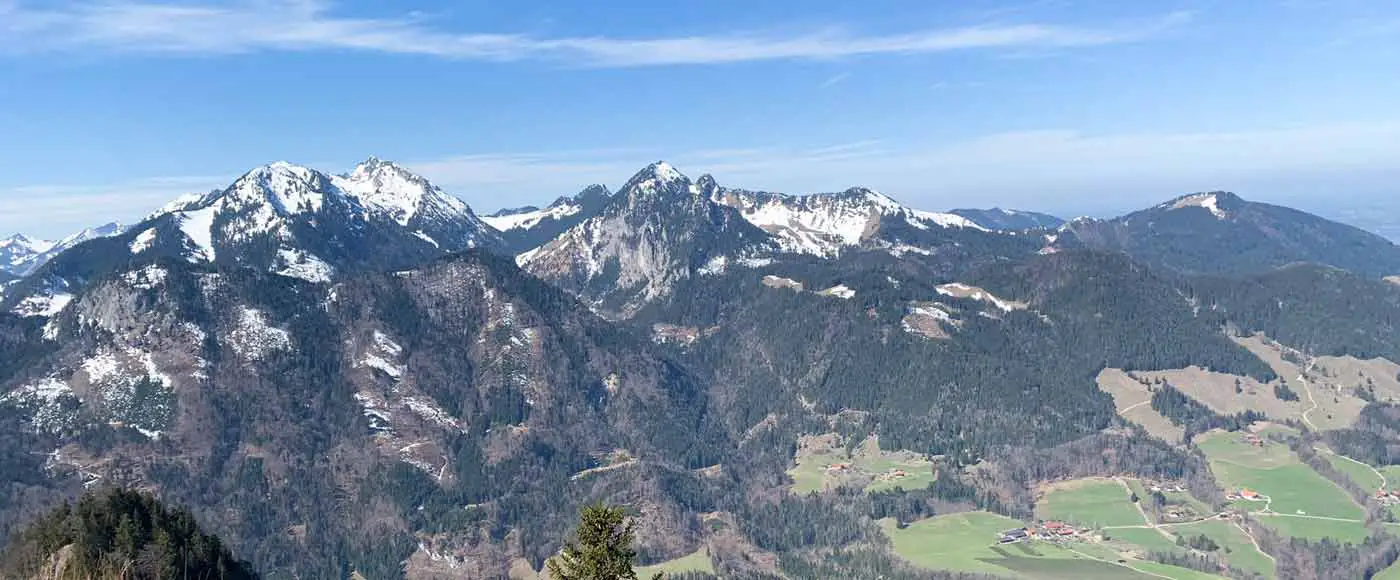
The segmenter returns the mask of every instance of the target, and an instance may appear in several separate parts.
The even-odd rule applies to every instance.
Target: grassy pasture
[[[1173,540],[1152,529],[1142,528],[1119,528],[1104,531],[1111,543],[1120,544],[1129,549],[1138,549],[1145,552],[1175,552],[1180,550]]]
[[[1002,516],[985,512],[967,512],[938,516],[912,523],[902,530],[896,528],[892,520],[882,520],[882,527],[891,540],[896,554],[915,565],[931,569],[1006,574],[1006,568],[982,561],[988,558],[999,558],[999,554],[992,550],[1000,531],[1024,526],[1022,522]]]
[[[1400,562],[1398,562],[1383,570],[1374,576],[1372,580],[1400,580]]]
[[[694,553],[675,559],[649,566],[634,568],[638,578],[651,578],[655,573],[674,574],[688,572],[702,572],[711,574],[715,571],[707,549],[703,547]]]
[[[897,529],[892,519],[880,522],[897,555],[915,565],[927,569],[980,573],[1017,578],[1076,580],[1137,580],[1164,576],[1184,580],[1219,579],[1214,576],[1200,574],[1189,570],[1146,562],[1130,561],[1119,563],[1121,545],[1117,542],[1101,544],[1071,544],[1063,547],[1039,542],[998,545],[995,540],[999,532],[1025,525],[1017,520],[985,512],[969,512],[938,516],[910,524],[904,529]]]
[[[1259,521],[1280,533],[1288,536],[1316,541],[1327,538],[1346,543],[1360,543],[1370,534],[1363,524],[1359,522],[1342,521],[1280,515],[1260,514]]]
[[[1208,457],[1211,469],[1219,482],[1229,490],[1250,489],[1268,497],[1270,501],[1237,502],[1235,507],[1256,512],[1266,509],[1282,514],[1318,516],[1362,520],[1365,513],[1345,492],[1302,463],[1287,447],[1279,443],[1267,443],[1262,447],[1256,447],[1242,441],[1239,433],[1218,432],[1199,439],[1198,446]]]
[[[1156,575],[1152,577],[1164,576],[1178,580],[1221,580],[1223,577],[1193,570],[1152,562],[1135,562],[1130,564],[1134,569]]]
[[[1371,492],[1378,490],[1382,484],[1382,479],[1376,472],[1366,465],[1337,454],[1325,451],[1320,454],[1336,469],[1345,475],[1352,481],[1363,488]]]
[[[1081,480],[1056,484],[1050,488],[1037,506],[1037,517],[1046,520],[1062,520],[1090,527],[1145,525],[1144,517],[1130,501],[1129,491],[1116,481],[1108,480]]]
[[[1271,578],[1275,573],[1275,566],[1267,556],[1254,547],[1247,534],[1230,522],[1218,520],[1209,520],[1201,522],[1170,527],[1173,533],[1185,537],[1204,535],[1219,545],[1221,554],[1230,566],[1243,570],[1257,572]]]
[[[826,490],[842,485],[860,485],[868,493],[902,488],[908,490],[923,489],[934,481],[932,463],[924,456],[908,451],[881,451],[876,438],[868,438],[848,453],[840,437],[832,433],[823,435],[802,437],[795,460],[796,466],[787,472],[794,482],[789,491],[799,495]],[[828,469],[837,464],[846,465],[845,469]],[[902,476],[895,477],[897,472],[902,472]]]

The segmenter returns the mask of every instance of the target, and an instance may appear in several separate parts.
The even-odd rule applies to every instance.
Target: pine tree
[[[634,536],[633,523],[627,522],[622,508],[599,503],[587,506],[581,512],[580,523],[571,540],[567,542],[561,554],[549,560],[548,569],[553,580],[637,580],[633,565],[636,553],[633,548]],[[659,580],[663,575],[657,574],[652,580]]]

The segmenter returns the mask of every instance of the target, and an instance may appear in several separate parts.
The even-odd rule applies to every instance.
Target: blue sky
[[[296,0],[0,0],[0,232],[21,231],[52,237],[111,218],[136,219],[178,194],[220,187],[253,166],[282,159],[340,173],[371,154],[407,164],[481,211],[553,199],[595,181],[616,186],[649,161],[665,158],[689,174],[713,173],[722,184],[792,192],[828,191],[867,184],[921,209],[1002,205],[1073,215],[1108,215],[1192,191],[1219,189],[1365,222],[1400,182],[1400,2],[1368,0],[1088,1],[889,0],[845,1],[548,2]]]

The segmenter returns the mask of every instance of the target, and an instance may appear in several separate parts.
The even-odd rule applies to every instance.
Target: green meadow
[[[1276,513],[1361,520],[1365,517],[1363,509],[1352,501],[1348,494],[1304,464],[1283,444],[1270,442],[1261,448],[1242,442],[1240,434],[1220,432],[1198,440],[1198,446],[1208,457],[1211,469],[1219,482],[1227,489],[1233,491],[1247,488],[1266,496],[1270,501],[1237,501],[1235,507],[1255,512],[1263,511],[1266,507]]]
[[[1037,505],[1037,517],[1043,520],[1062,520],[1089,527],[1142,525],[1146,523],[1143,516],[1131,502],[1129,491],[1115,480],[1082,480],[1062,483],[1051,489]]]

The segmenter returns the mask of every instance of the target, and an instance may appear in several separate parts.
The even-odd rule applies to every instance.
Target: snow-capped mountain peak
[[[642,170],[641,174],[645,174],[662,182],[668,182],[686,178],[685,176],[666,161],[662,160],[651,164]]]
[[[20,233],[0,241],[0,270],[19,276],[28,275],[52,258],[65,250],[89,240],[117,235],[125,230],[123,225],[114,222],[91,228],[88,228],[57,241],[39,240]]]
[[[562,196],[545,208],[530,206],[502,210],[481,219],[500,232],[507,246],[517,253],[537,247],[596,214],[612,199],[608,188],[594,183],[573,196]]]
[[[333,177],[332,181],[338,188],[358,200],[367,210],[385,215],[405,226],[422,212],[432,217],[451,217],[469,213],[467,206],[458,199],[443,192],[424,178],[392,162],[382,160],[372,156],[358,165],[348,174]]]
[[[57,242],[46,240],[35,239],[24,234],[16,234],[4,239],[0,239],[0,250],[26,251],[32,253],[41,253],[47,251],[53,247]]]
[[[531,207],[518,209],[510,212],[500,212],[495,215],[484,217],[481,219],[501,232],[519,229],[532,229],[545,220],[560,220],[578,214],[583,208],[582,204],[575,201],[571,198],[561,198],[543,209]]]
[[[918,230],[927,230],[931,227],[985,229],[958,215],[923,211],[907,208],[885,194],[863,187],[853,187],[841,192],[795,196],[783,194],[701,186],[715,202],[739,209],[745,219],[777,238],[786,251],[824,256],[837,256],[844,248],[859,245],[875,236],[884,221],[890,219],[901,221]]]
[[[49,251],[58,248],[66,248],[88,240],[99,238],[108,237],[122,233],[127,228],[119,222],[111,222],[100,226],[90,228],[86,228],[77,233],[67,237],[52,246]]]
[[[308,167],[279,161],[251,169],[225,188],[197,196],[185,196],[170,203],[144,221],[121,242],[132,254],[177,256],[189,261],[230,263],[317,282],[330,281],[336,272],[411,266],[441,254],[481,246],[497,248],[501,242],[496,232],[478,219],[464,203],[399,165],[372,157],[345,175],[335,176]],[[113,234],[121,228],[113,226],[79,234],[88,237]],[[83,266],[76,271],[99,269],[95,266]]]
[[[689,178],[665,161],[658,161],[647,166],[634,175],[622,189],[630,197],[653,194],[659,192],[668,192],[678,183],[689,183]]]
[[[236,207],[266,203],[270,204],[278,214],[284,216],[309,212],[313,213],[321,211],[330,182],[329,177],[315,170],[283,161],[279,161],[253,169],[240,178],[227,190],[220,195],[228,205]]]
[[[52,249],[57,242],[35,239],[23,234],[16,234],[4,239],[0,239],[0,270],[16,274],[36,257]]]

